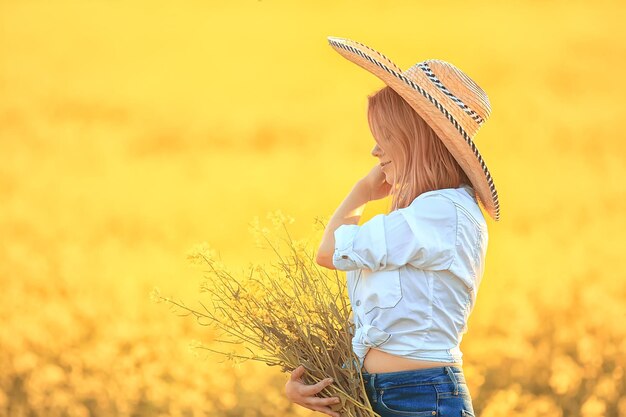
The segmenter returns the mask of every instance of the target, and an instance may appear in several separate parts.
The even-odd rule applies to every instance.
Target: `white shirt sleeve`
[[[346,271],[366,268],[372,271],[396,269],[408,264],[421,269],[434,270],[444,270],[450,267],[454,259],[457,233],[457,214],[454,202],[443,196],[432,194],[424,197],[418,197],[408,207],[399,209],[387,214],[376,215],[362,225],[343,224],[334,231],[335,243],[335,250],[333,254],[333,263],[336,269]]]

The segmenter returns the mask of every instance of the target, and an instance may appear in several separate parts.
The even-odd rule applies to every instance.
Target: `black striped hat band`
[[[454,102],[480,125],[484,124],[484,121],[481,116],[476,113],[466,105],[462,101],[461,99],[457,97],[449,91],[431,70],[427,63],[424,62],[417,65],[426,75],[431,81],[435,85],[445,94],[451,98]]]
[[[426,91],[402,74],[393,70],[359,50],[348,45],[328,39],[329,43],[358,55],[374,64],[403,81],[421,94],[440,110],[459,132],[470,147],[478,160],[486,176],[488,184],[492,194],[494,202],[496,219],[499,219],[499,205],[498,196],[490,173],[479,152],[471,138],[448,110]],[[427,71],[420,65],[418,65],[426,74],[433,83],[464,110],[468,114],[476,121],[480,124],[484,122],[482,118],[469,108],[459,99],[446,89],[433,73],[427,65],[423,64]],[[360,43],[352,41],[370,50],[391,62],[389,59],[382,54]],[[479,123],[471,113],[475,114],[480,119]],[[432,76],[428,75],[429,71]]]

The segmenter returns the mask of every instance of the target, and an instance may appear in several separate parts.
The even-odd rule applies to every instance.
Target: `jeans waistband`
[[[364,368],[361,373],[366,386],[370,386],[374,388],[382,388],[400,385],[444,383],[450,382],[459,383],[465,383],[465,377],[462,368],[458,366],[442,366],[440,367],[381,373],[368,373]]]

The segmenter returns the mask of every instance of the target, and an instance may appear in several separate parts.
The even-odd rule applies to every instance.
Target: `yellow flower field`
[[[198,341],[209,345],[215,335],[189,318],[181,318],[149,299],[153,287],[191,304],[202,297],[198,290],[202,273],[185,259],[190,248],[205,242],[217,249],[222,262],[235,270],[250,263],[272,261],[272,254],[257,247],[248,229],[256,217],[264,227],[273,227],[266,214],[279,209],[296,219],[290,229],[299,240],[322,238],[313,219],[330,215],[355,183],[377,162],[369,153],[374,145],[366,120],[366,95],[383,86],[379,80],[338,55],[327,43],[326,36],[348,37],[380,50],[402,68],[432,57],[450,61],[471,75],[488,93],[494,111],[475,139],[498,188],[502,213],[499,223],[487,218],[490,233],[486,271],[462,346],[465,372],[478,416],[626,416],[626,181],[626,147],[622,130],[626,59],[626,5],[622,2],[468,2],[364,1],[358,2],[220,1],[78,1],[0,0],[0,416],[305,416],[320,415],[289,403],[282,393],[287,376],[276,368],[248,362],[235,365],[221,357],[198,354]],[[388,199],[369,203],[362,221],[386,210]]]

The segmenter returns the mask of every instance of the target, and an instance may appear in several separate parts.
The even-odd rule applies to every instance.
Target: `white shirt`
[[[352,340],[353,350],[360,359],[361,366],[369,348],[374,347],[391,354],[424,360],[462,363],[462,353],[459,346],[463,335],[467,330],[467,320],[474,306],[479,285],[483,274],[488,240],[486,221],[478,205],[474,191],[471,186],[463,184],[460,188],[440,189],[421,193],[408,207],[377,215],[361,225],[343,224],[334,231],[335,245],[333,264],[337,269],[345,271],[355,330]]]

